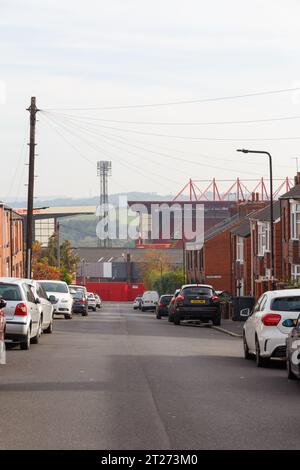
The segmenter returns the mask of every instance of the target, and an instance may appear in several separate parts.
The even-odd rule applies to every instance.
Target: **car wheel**
[[[162,318],[160,314],[158,312],[156,316],[157,319],[161,319]]]
[[[213,325],[214,326],[220,326],[221,324],[221,315],[220,312],[215,318],[214,317],[212,321]]]
[[[30,348],[30,330],[28,329],[27,335],[25,341],[20,342],[20,349],[23,350],[29,350]]]
[[[173,322],[174,321],[173,316],[169,314],[168,317],[168,322]]]
[[[36,336],[31,339],[31,343],[34,344],[38,344],[40,339],[40,337],[42,333],[42,318],[40,318],[37,334]]]
[[[252,356],[249,351],[248,345],[246,339],[244,331],[243,333],[243,343],[244,353],[244,357],[247,361],[248,360],[252,359]]]
[[[87,312],[86,310],[82,312],[82,316],[88,316],[88,310]]]
[[[48,327],[44,330],[44,333],[48,334],[52,334],[53,330],[53,318],[52,318],[50,323]]]
[[[146,310],[143,308],[141,308],[141,311],[144,312]]]
[[[261,357],[260,352],[260,348],[259,343],[257,337],[255,342],[256,356],[256,364],[258,368],[268,367],[270,363],[270,359]]]
[[[290,359],[288,357],[287,362],[287,375],[289,380],[296,380],[296,377],[293,372],[292,372]]]
[[[174,315],[174,320],[173,320],[175,325],[180,325],[180,320],[181,322],[180,318],[180,314],[179,314],[175,312]]]
[[[94,306],[93,311],[96,312],[97,308],[95,307]]]
[[[64,315],[65,319],[72,319],[72,315],[70,314],[66,314]]]

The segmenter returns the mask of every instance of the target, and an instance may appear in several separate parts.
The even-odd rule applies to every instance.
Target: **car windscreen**
[[[213,292],[211,288],[207,287],[202,287],[198,286],[200,287],[190,287],[183,289],[183,292],[185,296],[212,296],[213,294]]]
[[[19,286],[11,284],[0,284],[0,297],[1,297],[6,301],[21,301],[22,297],[21,292]]]
[[[57,282],[58,283],[52,282],[40,282],[40,283],[46,292],[65,293],[69,293],[68,288],[65,284]]]
[[[271,303],[271,309],[275,311],[296,312],[300,312],[300,296],[287,296],[285,297],[279,297],[274,299]]]

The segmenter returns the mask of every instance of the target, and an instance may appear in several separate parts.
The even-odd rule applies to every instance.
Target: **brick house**
[[[250,222],[248,218],[231,231],[231,243],[232,247],[231,251],[232,255],[232,270],[233,274],[232,279],[232,286],[231,291],[233,295],[240,296],[247,296],[251,295],[251,289],[252,285],[251,280],[251,235]]]
[[[11,208],[0,202],[0,276],[14,276],[19,277],[23,276],[23,218]]]
[[[250,292],[257,298],[264,292],[271,289],[272,285],[271,272],[271,225],[270,221],[271,217],[270,204],[268,206],[249,215],[250,225],[250,239],[251,261],[251,287]],[[282,280],[281,258],[281,223],[280,202],[276,201],[273,206],[274,224],[274,275],[276,284]]]
[[[281,245],[281,258],[282,280],[286,283],[300,283],[300,202],[300,174],[299,172],[295,178],[295,186],[291,190],[280,197],[280,204],[282,224],[281,237],[282,242]]]
[[[266,202],[261,202],[253,195],[252,201],[243,202],[237,205],[233,215],[205,232],[204,237],[204,243],[201,250],[187,251],[186,256],[186,260],[187,282],[205,282],[213,285],[216,290],[224,290],[234,294],[240,291],[241,295],[249,292],[249,273],[241,278],[241,273],[242,265],[241,260],[236,264],[237,258],[236,253],[237,249],[236,242],[242,240],[232,232],[245,223],[249,223],[248,218],[249,214],[266,206]],[[244,259],[249,260],[249,252],[246,252]],[[241,270],[237,279],[237,269]]]
[[[231,237],[231,230],[241,224],[244,220],[244,216],[237,214],[218,224],[214,227],[206,232],[204,236],[204,244],[201,250],[187,251],[187,274],[188,282],[204,282],[213,285],[216,290],[224,290],[232,293],[233,280],[232,259],[233,259]]]

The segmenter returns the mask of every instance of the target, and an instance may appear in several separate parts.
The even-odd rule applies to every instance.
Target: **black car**
[[[162,316],[168,316],[168,306],[173,296],[169,294],[166,294],[161,296],[156,307],[156,317],[157,319],[161,319]]]
[[[88,315],[88,308],[87,295],[82,291],[77,291],[73,293],[72,292],[73,302],[73,313],[81,313],[83,317]]]
[[[174,313],[175,303],[176,299],[180,292],[180,289],[177,289],[173,295],[170,302],[168,306],[168,321],[170,322],[174,322]]]
[[[300,379],[300,315],[296,321],[290,320],[291,322],[295,322],[294,327],[291,331],[287,339],[287,346],[286,350],[287,358],[287,368],[288,378],[292,380],[297,378]]]
[[[189,285],[183,286],[175,301],[174,310],[174,324],[179,325],[181,321],[188,320],[198,320],[204,322],[212,321],[213,325],[217,326],[221,324],[221,314],[220,301],[212,286],[206,285],[195,284],[193,285]]]

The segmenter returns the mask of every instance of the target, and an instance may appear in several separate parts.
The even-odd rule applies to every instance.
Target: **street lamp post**
[[[236,151],[248,154],[246,153],[258,154],[262,154],[268,156],[269,160],[270,187],[270,223],[271,227],[270,232],[271,266],[272,291],[276,289],[274,275],[274,215],[273,192],[273,176],[272,161],[272,157],[270,153],[266,151],[253,150],[245,149],[239,149]]]

